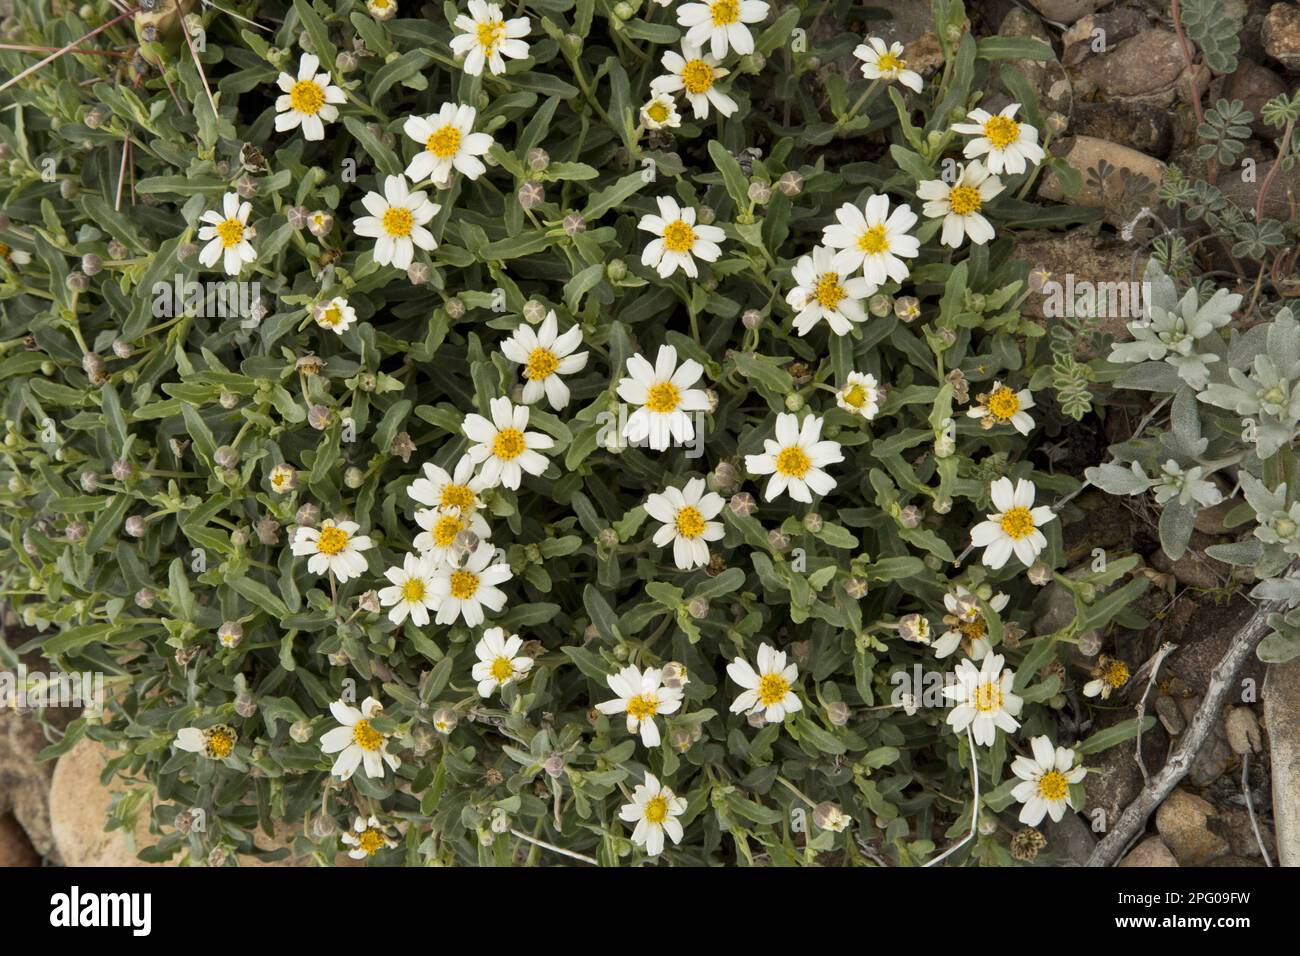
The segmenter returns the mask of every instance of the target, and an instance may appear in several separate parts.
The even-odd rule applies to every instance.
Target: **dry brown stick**
[[[1113,866],[1144,825],[1151,812],[1167,797],[1187,773],[1214,726],[1239,672],[1260,641],[1271,631],[1268,616],[1286,610],[1283,602],[1269,601],[1260,603],[1251,617],[1232,639],[1225,653],[1211,673],[1207,689],[1201,704],[1165,765],[1146,785],[1135,800],[1125,809],[1109,832],[1094,849],[1086,865],[1100,867]],[[1293,567],[1287,576],[1295,576],[1297,570]]]

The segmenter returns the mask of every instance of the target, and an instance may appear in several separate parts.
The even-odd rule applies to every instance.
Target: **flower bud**
[[[758,205],[766,205],[771,199],[772,190],[770,184],[760,181],[754,181],[749,184],[747,191],[747,196],[750,201]]]
[[[124,530],[130,537],[140,538],[144,536],[146,532],[146,524],[144,518],[139,515],[132,515],[127,517],[124,523]]]
[[[546,170],[549,165],[549,155],[546,150],[540,147],[533,147],[527,151],[525,159],[526,164],[531,171],[536,172],[541,172]]]
[[[519,205],[526,210],[536,209],[545,202],[545,190],[542,184],[537,182],[527,182],[520,187],[516,194]]]
[[[697,620],[705,618],[708,614],[710,606],[708,600],[702,597],[695,597],[688,604],[688,612],[691,617]]]
[[[313,527],[318,523],[320,518],[318,505],[308,502],[301,505],[298,509],[295,515],[295,524],[302,526]]]
[[[748,309],[743,312],[742,317],[742,323],[745,328],[749,330],[757,329],[762,324],[763,318],[762,313],[755,309]]]
[[[435,712],[433,716],[433,725],[436,730],[444,735],[448,735],[455,729],[459,722],[459,717],[456,711],[452,708],[444,707]]]
[[[296,743],[301,744],[306,744],[312,739],[313,735],[312,725],[306,720],[298,720],[291,725],[289,731],[290,738]]]
[[[134,598],[136,605],[142,609],[150,609],[153,605],[156,599],[156,593],[150,588],[145,587],[137,591]]]
[[[739,516],[748,516],[754,514],[757,509],[757,504],[752,494],[745,492],[741,492],[732,496],[728,506],[733,513]]]
[[[804,181],[802,176],[798,171],[791,170],[782,174],[777,182],[777,189],[786,196],[792,198],[800,195],[803,190]]]
[[[621,282],[627,275],[627,267],[624,261],[618,258],[609,261],[606,267],[606,277],[612,282]]]
[[[809,512],[803,517],[802,522],[804,527],[809,533],[816,534],[820,532],[824,525],[823,518],[817,512]]]
[[[333,418],[333,414],[329,408],[320,404],[313,404],[308,411],[308,422],[313,429],[320,430],[324,430],[329,426]]]
[[[879,293],[872,296],[868,301],[868,309],[871,314],[878,318],[882,318],[890,313],[893,308],[893,303],[889,296]]]
[[[535,299],[531,299],[524,303],[522,312],[523,316],[528,323],[535,325],[539,324],[545,320],[548,311],[544,303]]]
[[[830,802],[822,802],[815,807],[813,813],[813,822],[820,829],[835,832],[841,832],[851,823],[851,817],[847,815],[836,805]]]
[[[845,726],[848,722],[851,715],[851,711],[848,705],[842,701],[832,701],[827,705],[826,710],[827,717],[833,726]]]
[[[218,629],[217,633],[218,639],[222,646],[231,649],[235,648],[239,643],[243,636],[243,625],[236,621],[225,621]]]
[[[923,517],[923,514],[920,508],[914,505],[908,505],[901,509],[898,515],[898,521],[904,528],[913,529],[918,527]]]

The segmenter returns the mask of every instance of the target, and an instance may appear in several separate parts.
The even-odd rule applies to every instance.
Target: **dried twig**
[[[1201,704],[1165,765],[1144,787],[1135,800],[1125,809],[1109,832],[1096,846],[1088,861],[1089,866],[1110,866],[1115,864],[1131,841],[1138,836],[1148,817],[1185,776],[1216,723],[1223,706],[1240,670],[1262,639],[1272,630],[1268,622],[1269,615],[1285,610],[1285,604],[1279,600],[1260,603],[1250,618],[1232,639],[1225,653],[1210,675],[1208,686]],[[1297,577],[1300,566],[1293,565],[1288,571],[1287,577]]]
[[[589,856],[543,841],[515,828],[511,828],[509,832],[514,836],[526,842],[547,850],[596,866],[600,865],[597,860]]]
[[[1164,642],[1153,657],[1144,665],[1142,670],[1150,669],[1150,675],[1141,698],[1138,703],[1136,709],[1137,728],[1134,757],[1141,771],[1145,785],[1150,783],[1149,775],[1142,757],[1142,724],[1146,711],[1146,704],[1149,694],[1157,679],[1160,666],[1164,659],[1178,647],[1170,642]]]
[[[1242,756],[1242,790],[1253,833],[1267,868],[1274,866],[1265,845],[1254,810],[1248,779],[1249,757],[1249,749]]]
[[[970,842],[975,838],[978,828],[980,801],[979,772],[976,751],[971,728],[967,726],[967,734],[971,760],[971,768],[973,787],[971,830],[963,839],[938,856],[923,865],[928,868],[934,866]]]

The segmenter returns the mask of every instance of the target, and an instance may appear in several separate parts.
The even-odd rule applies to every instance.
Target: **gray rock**
[[[1108,5],[1113,0],[1029,0],[1033,7],[1048,20],[1067,25]]]
[[[1161,572],[1172,573],[1178,582],[1188,587],[1203,590],[1214,590],[1224,587],[1231,578],[1231,566],[1205,555],[1204,549],[1215,542],[1205,536],[1194,532],[1187,550],[1175,561],[1161,550],[1151,556],[1151,565]]]
[[[1117,866],[1122,867],[1179,867],[1178,862],[1172,853],[1159,836],[1150,836],[1138,843]]]
[[[1134,758],[1134,743],[1130,741],[1102,752],[1088,759],[1089,772],[1084,779],[1087,810],[1089,814],[1100,808],[1104,813],[1104,822],[1108,828],[1114,825],[1122,811],[1135,799],[1144,784],[1141,772]],[[1156,725],[1143,733],[1143,750],[1144,763],[1149,773],[1154,774],[1163,766],[1169,748],[1169,738],[1160,725]],[[1132,711],[1126,708],[1111,711],[1099,712],[1100,718],[1091,733],[1134,716]]]
[[[1273,812],[1279,862],[1282,867],[1300,867],[1300,657],[1284,664],[1269,664],[1268,679],[1263,697],[1265,726],[1268,733],[1272,778]]]
[[[1262,24],[1261,34],[1265,52],[1291,70],[1300,70],[1300,5],[1293,3],[1276,3],[1271,7]]]
[[[1166,694],[1158,694],[1155,698],[1154,709],[1158,718],[1165,729],[1172,737],[1182,733],[1187,725],[1175,701]]]
[[[1229,100],[1241,100],[1245,108],[1251,111],[1253,118],[1250,125],[1255,135],[1271,140],[1278,136],[1279,131],[1265,122],[1261,115],[1261,106],[1270,99],[1287,91],[1288,87],[1275,72],[1249,59],[1241,58],[1237,70],[1223,80],[1221,96]]]
[[[1146,18],[1139,10],[1123,6],[1083,17],[1061,35],[1063,50],[1061,61],[1065,67],[1075,66],[1092,56],[1101,56],[1125,40],[1135,36],[1148,26]]]
[[[1209,71],[1202,66],[1189,78],[1185,78],[1186,64],[1180,42],[1172,30],[1158,28],[1146,30],[1118,44],[1108,53],[1087,58],[1076,71],[1086,88],[1096,90],[1104,99],[1142,102],[1169,106],[1179,94],[1180,81],[1186,90],[1193,81],[1198,91],[1203,92],[1209,83]]]
[[[1235,596],[1231,603],[1223,604],[1188,602],[1189,610],[1170,620],[1166,630],[1166,639],[1180,646],[1177,653],[1168,658],[1161,672],[1181,678],[1191,694],[1203,694],[1207,687],[1209,674],[1221,659],[1233,637],[1253,612],[1253,605],[1242,596]],[[1253,690],[1256,696],[1263,683],[1264,665],[1252,655],[1246,662],[1238,679],[1241,690],[1230,692],[1227,703],[1253,703],[1246,691]]]
[[[0,815],[0,869],[15,867],[31,867],[40,866],[41,860],[26,833],[12,814]]]
[[[1180,787],[1169,796],[1156,812],[1156,827],[1162,839],[1181,866],[1201,866],[1227,853],[1230,848],[1226,839],[1211,830],[1207,824],[1216,811],[1213,805]]]
[[[1258,752],[1261,746],[1260,729],[1253,710],[1245,706],[1238,706],[1229,709],[1224,722],[1225,735],[1229,744],[1234,752],[1239,755]]]
[[[1273,159],[1257,162],[1248,179],[1243,177],[1244,170],[1234,175],[1223,175],[1217,186],[1225,197],[1244,210],[1253,211],[1274,164]],[[1300,204],[1300,166],[1289,170],[1281,169],[1270,184],[1264,202],[1264,216],[1285,222],[1289,221],[1292,203]]]
[[[1082,182],[1078,191],[1069,195],[1054,171],[1046,172],[1037,193],[1040,198],[1075,205],[1103,206],[1107,222],[1118,227],[1127,226],[1144,208],[1151,209],[1157,205],[1156,190],[1164,176],[1165,164],[1155,158],[1120,144],[1088,136],[1075,136],[1060,142],[1052,151],[1080,174]],[[1103,164],[1110,169],[1110,175],[1102,176]]]
[[[1157,158],[1167,158],[1173,142],[1172,119],[1169,109],[1157,105],[1114,101],[1103,103],[1077,102],[1071,121],[1071,131],[1077,135],[1089,136],[1117,143]]]
[[[1083,818],[1075,813],[1067,812],[1059,822],[1054,822],[1049,818],[1045,818],[1040,828],[1047,840],[1047,850],[1053,854],[1058,865],[1068,865],[1085,866],[1098,841]]]

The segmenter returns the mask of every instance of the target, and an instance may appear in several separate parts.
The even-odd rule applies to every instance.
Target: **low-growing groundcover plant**
[[[47,757],[88,736],[112,746],[111,768],[133,784],[112,823],[147,814],[156,839],[143,858],[230,864],[277,836],[326,863],[340,850],[382,864],[1044,863],[1055,858],[1042,823],[1082,810],[1088,757],[1135,735],[1133,719],[1088,734],[1123,666],[1098,678],[1067,655],[1080,636],[1143,623],[1127,606],[1146,585],[1132,557],[1116,556],[1067,579],[1061,535],[1081,478],[1051,471],[1036,449],[1067,422],[1051,393],[1028,384],[1053,359],[1039,324],[1021,316],[1029,268],[1009,255],[1016,230],[1074,223],[1093,214],[1024,199],[1044,169],[1078,177],[1044,151],[1053,129],[1011,60],[1052,58],[1038,40],[973,36],[959,0],[933,3],[939,59],[912,65],[850,3],[526,1],[512,5],[370,1],[67,6],[48,1],[15,4],[6,39],[66,53],[39,67],[31,53],[5,52],[0,370],[5,396],[4,591],[36,636],[14,651],[38,649],[59,667],[107,674],[105,710],[75,720]],[[1033,596],[1053,578],[1075,598],[1075,617],[1060,630],[1031,638]]]

